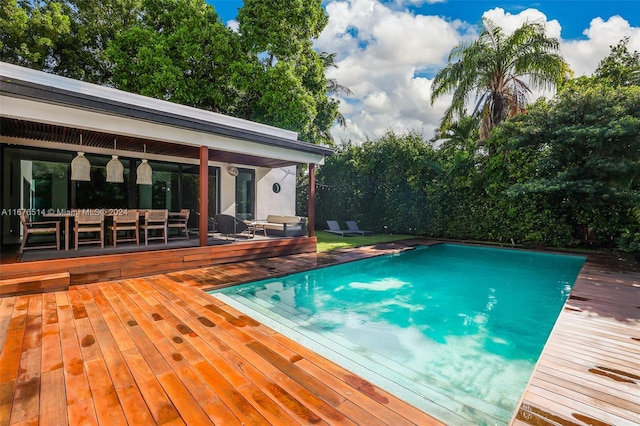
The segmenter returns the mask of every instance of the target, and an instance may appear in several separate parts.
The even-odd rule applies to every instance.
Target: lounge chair
[[[342,236],[353,236],[357,234],[352,231],[346,230],[341,229],[337,221],[327,221],[327,224],[329,228],[329,229],[325,231],[327,232]]]
[[[373,235],[374,233],[373,231],[363,230],[359,229],[359,227],[356,221],[347,221],[346,223],[349,230],[355,233],[359,234],[363,236],[368,235]]]

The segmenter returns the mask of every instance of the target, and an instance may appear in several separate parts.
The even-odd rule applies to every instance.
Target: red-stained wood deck
[[[272,259],[262,259],[150,276],[74,286],[65,291],[0,298],[0,424],[278,424],[437,424],[432,418],[371,384],[213,298],[201,290],[266,278],[399,250],[416,242],[405,242],[328,254],[306,253]],[[640,274],[590,257],[582,270],[513,418],[512,425],[640,425]]]
[[[581,271],[569,299],[559,317],[540,358],[514,418],[512,425],[565,425],[628,426],[640,424],[640,273],[590,256]]]
[[[250,261],[146,277],[72,286],[66,291],[4,297],[0,301],[0,424],[108,425],[181,424],[195,425],[270,424],[430,425],[439,423],[426,414],[226,305],[201,290],[283,274],[406,248],[403,244],[390,244],[341,254],[321,255],[313,253]]]
[[[295,238],[277,238],[250,240],[239,240],[234,243],[201,247],[165,247],[157,243],[152,250],[144,251],[145,246],[135,247],[138,251],[116,253],[110,248],[103,250],[95,249],[91,252],[95,255],[75,257],[63,257],[55,259],[27,261],[18,260],[0,264],[0,295],[19,294],[63,290],[73,285],[131,278],[235,262],[305,253],[316,253],[316,237],[297,237]],[[59,251],[47,251],[59,256],[76,255],[75,250],[69,252]],[[66,280],[61,274],[67,274]]]

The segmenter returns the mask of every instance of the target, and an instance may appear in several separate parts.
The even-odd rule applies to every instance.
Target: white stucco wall
[[[278,168],[272,169],[260,167],[247,167],[236,165],[239,167],[255,170],[256,190],[255,211],[257,220],[266,219],[269,214],[286,215],[296,215],[296,167],[292,166],[284,168]],[[221,213],[232,215],[236,215],[235,196],[235,177],[231,176],[227,171],[227,164],[219,164],[221,171],[220,176],[221,190],[220,199]],[[279,193],[273,193],[273,183],[279,183],[281,190]]]
[[[282,215],[296,215],[296,166],[272,169],[258,169],[256,172],[256,211],[257,219],[266,219],[269,214]],[[279,193],[273,192],[273,183],[278,183],[281,188]]]

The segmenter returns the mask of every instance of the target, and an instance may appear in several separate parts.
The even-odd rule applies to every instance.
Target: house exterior
[[[19,241],[21,228],[16,209],[27,209],[37,217],[50,210],[85,208],[123,209],[127,208],[180,210],[187,208],[193,211],[191,227],[199,230],[201,245],[205,245],[210,218],[219,213],[234,215],[243,219],[265,219],[269,214],[295,215],[297,166],[307,165],[311,174],[309,216],[313,215],[313,174],[316,166],[333,151],[329,148],[299,141],[295,132],[71,79],[0,62],[0,147],[1,181],[0,187],[2,244],[11,244]],[[80,154],[90,161],[91,168],[89,181],[72,180],[71,164]],[[115,155],[122,166],[122,182],[107,181],[107,165]],[[152,167],[151,184],[139,184],[140,165],[144,160]],[[313,220],[311,216],[309,232],[313,235]]]

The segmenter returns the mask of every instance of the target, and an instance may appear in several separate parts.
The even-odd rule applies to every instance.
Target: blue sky
[[[441,0],[322,0],[330,22],[314,45],[317,50],[336,53],[338,69],[330,71],[330,76],[354,91],[352,96],[341,99],[341,111],[347,120],[348,128],[334,128],[332,132],[336,140],[350,140],[357,142],[367,138],[375,139],[390,129],[397,132],[418,131],[430,138],[450,100],[443,98],[431,106],[430,89],[432,76],[446,64],[446,58],[452,47],[476,35],[477,24],[486,16],[509,33],[526,21],[537,21],[545,24],[548,35],[558,38],[561,44],[561,52],[577,76],[591,74],[601,59],[624,37],[630,37],[629,50],[640,51],[640,0],[549,0],[527,1]],[[236,0],[207,0],[216,10],[223,21],[232,25],[243,2]],[[533,98],[542,95],[551,96],[553,93],[535,93]]]

